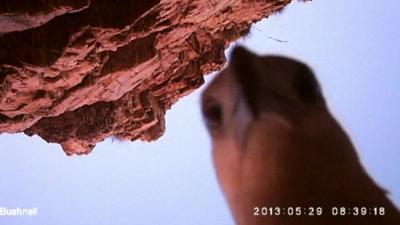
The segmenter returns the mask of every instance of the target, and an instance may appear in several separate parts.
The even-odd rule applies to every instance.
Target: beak
[[[264,69],[260,61],[260,57],[241,46],[234,49],[231,55],[231,59],[230,66],[242,92],[244,96],[248,106],[253,115],[253,116],[257,117],[260,111],[260,107],[263,100],[262,97],[263,85],[265,78],[263,73]]]

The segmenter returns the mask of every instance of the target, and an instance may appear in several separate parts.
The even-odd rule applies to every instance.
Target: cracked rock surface
[[[292,0],[148,0],[144,1],[134,0],[40,0],[36,1],[6,0],[0,2],[0,133],[12,133],[23,132],[28,135],[38,135],[48,142],[60,144],[66,154],[88,154],[97,143],[110,136],[123,140],[137,140],[152,141],[160,137],[165,131],[164,112],[180,99],[202,85],[204,75],[220,69],[226,61],[224,51],[231,42],[248,33],[251,24],[280,10]]]

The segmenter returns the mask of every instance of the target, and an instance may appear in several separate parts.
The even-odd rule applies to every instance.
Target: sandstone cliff
[[[109,0],[48,0],[32,1],[6,0],[0,2],[0,132],[14,133],[23,132],[28,135],[38,135],[48,142],[60,143],[66,154],[87,154],[94,148],[95,144],[110,136],[114,136],[119,139],[133,141],[137,139],[148,141],[154,140],[161,136],[165,130],[164,113],[181,97],[186,95],[203,84],[203,75],[221,68],[225,61],[224,51],[231,42],[246,34],[251,24],[283,8],[290,0],[148,0],[144,1],[132,0],[113,1]]]

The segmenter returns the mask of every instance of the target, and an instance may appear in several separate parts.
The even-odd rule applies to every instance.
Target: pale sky
[[[178,225],[200,225],[204,224],[229,225],[233,223],[216,181],[212,165],[209,137],[203,126],[199,108],[200,89],[176,103],[166,115],[167,129],[165,135],[154,143],[128,142],[124,143],[107,140],[97,145],[91,155],[67,157],[58,145],[46,143],[38,137],[31,138],[21,134],[15,135],[1,134],[0,139],[0,207],[37,207],[40,214],[36,217],[0,217],[0,225],[111,225],[155,225],[159,224]],[[400,109],[398,101],[400,97],[400,17],[398,13],[399,3],[395,0],[379,1],[315,0],[308,3],[292,3],[285,11],[255,25],[249,35],[238,42],[261,54],[279,54],[294,57],[306,62],[313,68],[319,79],[332,112],[349,134],[356,146],[363,163],[371,175],[379,184],[392,193],[391,198],[400,206],[400,150]],[[273,41],[270,36],[287,42]],[[208,82],[213,76],[207,76]]]

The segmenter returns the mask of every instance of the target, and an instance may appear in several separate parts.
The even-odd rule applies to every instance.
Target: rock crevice
[[[5,132],[11,133],[22,132],[28,135],[38,135],[48,142],[59,143],[67,154],[87,154],[94,148],[95,144],[110,136],[125,140],[138,140],[151,141],[161,136],[165,130],[164,113],[180,98],[188,94],[203,84],[203,76],[222,67],[225,62],[224,51],[231,42],[248,33],[251,24],[282,9],[291,0],[262,0],[243,1],[225,0],[217,1],[183,0],[179,1],[163,0],[136,1],[86,0],[63,0],[53,1],[43,0],[41,1],[5,1],[0,3],[0,133]]]

